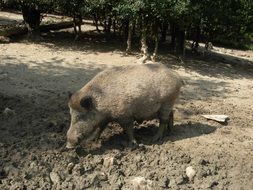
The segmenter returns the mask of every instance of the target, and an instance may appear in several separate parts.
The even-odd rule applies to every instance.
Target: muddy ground
[[[110,124],[103,134],[98,143],[91,143],[72,151],[63,151],[70,120],[68,105],[68,91],[74,92],[84,85],[95,75],[106,68],[120,65],[137,64],[139,57],[137,53],[125,56],[123,52],[125,46],[118,40],[107,41],[102,37],[94,38],[86,34],[77,42],[73,42],[73,35],[66,32],[59,32],[45,35],[43,41],[34,43],[21,40],[6,44],[0,44],[0,189],[126,189],[242,189],[249,190],[253,189],[253,87],[252,52],[247,52],[247,60],[237,55],[238,64],[224,63],[224,59],[219,59],[208,56],[188,56],[183,62],[166,54],[162,55],[159,60],[183,76],[187,84],[183,89],[179,100],[175,107],[175,125],[172,132],[160,142],[153,144],[148,144],[146,139],[151,138],[157,129],[158,122],[155,120],[136,125],[135,132],[137,140],[140,144],[139,148],[132,150],[127,147],[127,136],[117,124]],[[226,124],[222,124],[202,118],[201,114],[227,114],[230,119]],[[196,174],[191,178],[187,177],[186,168],[190,166],[195,170]],[[238,52],[233,49],[233,55]]]

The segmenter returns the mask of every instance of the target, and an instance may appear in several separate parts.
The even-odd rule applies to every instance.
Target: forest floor
[[[77,41],[73,40],[73,35],[67,31],[60,31],[44,35],[42,41],[33,43],[22,39],[17,39],[11,43],[0,44],[0,189],[131,189],[151,189],[242,189],[249,190],[253,189],[253,64],[253,51],[241,51],[215,47],[214,52],[218,49],[220,56],[209,54],[195,56],[191,55],[186,56],[183,61],[167,53],[160,54],[159,61],[180,74],[184,79],[186,84],[183,88],[178,102],[175,106],[175,121],[173,131],[159,143],[151,144],[146,143],[145,138],[151,138],[157,128],[158,121],[154,120],[136,126],[135,131],[137,140],[140,144],[139,148],[132,150],[127,147],[127,136],[117,124],[110,124],[103,133],[99,142],[86,145],[84,150],[80,149],[69,151],[63,151],[66,141],[66,132],[69,128],[70,118],[68,106],[68,91],[74,92],[79,89],[99,72],[107,68],[117,66],[139,64],[140,55],[136,52],[128,56],[124,55],[125,44],[118,40],[107,40],[102,36],[89,34],[85,34]],[[223,114],[228,115],[230,119],[224,124],[202,118],[202,114]],[[186,168],[191,166],[196,171],[195,176],[190,179],[186,174]],[[92,26],[85,26],[83,30],[93,30]]]

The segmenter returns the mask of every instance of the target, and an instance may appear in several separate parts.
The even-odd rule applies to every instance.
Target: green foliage
[[[80,0],[0,0],[1,7],[17,7],[18,4],[21,11],[21,7],[29,7],[36,10],[40,13],[51,12],[55,12],[74,17],[77,15],[85,15],[98,21],[102,24],[106,23],[110,25],[112,21],[117,22],[120,26],[120,23],[127,23],[133,21],[139,26],[143,22],[148,29],[147,33],[152,33],[152,26],[161,26],[162,23],[173,23],[181,30],[188,30],[190,38],[196,30],[199,29],[202,40],[223,41],[237,43],[247,43],[252,40],[253,22],[253,4],[252,0],[229,0],[225,1],[221,0],[159,0]]]
[[[74,16],[77,12],[78,13],[80,14],[84,12],[85,2],[86,4],[85,0],[58,0],[54,1],[54,11],[58,12],[58,13],[70,16]]]
[[[211,40],[219,41],[221,38],[224,41],[230,41],[234,43],[242,43],[249,40],[248,36],[253,30],[253,5],[252,0],[231,0],[223,1],[219,0],[215,1],[211,0],[202,1],[198,0],[191,0],[191,10],[193,17],[193,23],[200,26],[203,35],[207,40]]]

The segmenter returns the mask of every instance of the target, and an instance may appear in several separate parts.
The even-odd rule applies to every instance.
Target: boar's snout
[[[73,144],[72,144],[68,141],[67,140],[66,148],[69,149],[73,149],[77,146]]]
[[[78,144],[80,140],[80,134],[78,134],[78,131],[74,128],[71,126],[67,133],[67,141],[66,148],[70,149],[75,148]]]

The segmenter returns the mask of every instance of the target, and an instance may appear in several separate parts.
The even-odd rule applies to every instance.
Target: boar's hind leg
[[[129,139],[129,147],[134,148],[138,146],[137,142],[134,137],[133,125],[134,121],[129,121],[131,120],[127,121],[120,122],[118,123],[122,126],[120,127],[123,127],[127,134]]]
[[[159,120],[160,120],[159,124],[159,128],[155,136],[153,137],[152,142],[155,142],[161,140],[166,134],[170,129],[172,126],[170,125],[173,125],[173,113],[171,107],[172,106],[168,106],[166,107],[162,107],[160,111],[159,112]]]
[[[172,110],[169,115],[169,121],[167,129],[164,134],[166,134],[170,133],[174,124],[174,114],[173,110]]]

